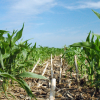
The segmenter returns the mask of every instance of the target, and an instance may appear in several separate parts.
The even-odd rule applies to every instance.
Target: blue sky
[[[85,41],[87,34],[90,30],[97,34],[100,34],[100,21],[97,17],[92,11],[91,9],[95,10],[96,12],[100,13],[100,1],[98,0],[0,0],[0,30],[6,30],[11,32],[15,29],[16,30],[20,30],[23,24],[25,25],[22,38],[25,40],[32,38],[34,38],[28,42],[34,44],[36,41],[37,45],[52,47],[56,47],[60,48],[64,46],[65,45],[67,46],[72,44],[73,43],[78,42]]]

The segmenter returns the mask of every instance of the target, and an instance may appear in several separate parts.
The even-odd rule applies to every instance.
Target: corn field
[[[9,93],[9,87],[13,87],[16,84],[23,89],[24,89],[27,94],[32,100],[37,99],[36,94],[33,93],[32,90],[25,80],[29,80],[26,78],[36,79],[33,83],[37,82],[39,84],[38,87],[40,86],[41,81],[37,81],[37,79],[41,80],[46,80],[47,83],[45,83],[46,85],[51,84],[49,88],[51,87],[50,94],[50,100],[55,100],[56,98],[57,93],[60,94],[58,92],[64,84],[64,88],[61,90],[67,91],[67,96],[62,94],[61,93],[62,97],[57,96],[58,100],[62,100],[63,99],[59,99],[64,96],[64,100],[84,100],[84,96],[81,95],[80,99],[77,99],[77,95],[75,98],[75,94],[72,95],[70,91],[69,93],[67,88],[71,89],[71,85],[73,86],[74,81],[77,86],[77,91],[82,91],[82,87],[85,86],[90,88],[93,89],[92,96],[91,94],[90,100],[92,100],[97,97],[98,99],[99,100],[100,98],[99,93],[100,95],[100,35],[94,33],[90,31],[87,37],[85,42],[80,42],[72,44],[67,47],[65,46],[62,48],[57,48],[51,47],[53,48],[39,46],[38,49],[35,42],[33,46],[32,47],[32,43],[28,43],[29,39],[25,41],[22,41],[21,39],[24,27],[24,23],[22,27],[19,31],[12,30],[14,31],[12,33],[8,32],[10,31],[0,30],[0,98],[4,92],[5,98],[10,100],[8,95],[12,96],[13,100],[17,98],[13,94]],[[39,66],[43,66],[40,68],[44,69],[42,75],[39,72]],[[97,16],[100,20],[100,14],[92,10]],[[46,69],[48,73],[47,77],[43,75],[46,73]],[[45,63],[47,63],[46,67],[44,68],[44,62]],[[60,89],[55,93],[55,92],[58,87]],[[57,62],[56,57],[60,61],[58,62]],[[53,95],[53,99],[51,99],[51,95]],[[57,66],[56,62],[60,63]],[[55,83],[55,87],[52,87],[52,83],[54,86]],[[42,99],[44,100],[48,100],[47,97],[46,99]],[[53,84],[53,79],[55,82]],[[37,70],[36,72],[33,70]],[[55,73],[57,74],[55,77]],[[64,80],[63,82],[63,78],[64,76]],[[66,88],[66,84],[68,85]],[[96,99],[94,99],[94,100],[98,100]],[[56,85],[57,82],[57,87]]]

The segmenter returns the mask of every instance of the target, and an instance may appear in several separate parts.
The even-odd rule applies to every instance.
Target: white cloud
[[[30,24],[35,26],[35,25],[37,26],[44,25],[44,22],[35,22],[34,24],[33,20],[35,19],[38,20],[36,19],[41,19],[41,15],[40,18],[38,15],[47,11],[50,11],[52,7],[54,7],[57,3],[56,4],[55,0],[6,0],[5,2],[2,0],[0,2],[1,3],[3,3],[3,6],[0,7],[1,9],[1,7],[6,10],[5,11],[2,15],[1,17],[0,15],[0,19],[2,19],[1,22],[3,22],[1,29],[2,28],[4,27],[4,29],[6,25],[8,30],[12,29],[11,30],[16,28],[17,29],[19,28],[20,30],[20,28],[25,21],[26,28],[27,27],[31,26],[30,25]]]
[[[31,14],[29,15],[40,14],[42,12],[46,11],[53,7],[57,4],[55,1],[56,0],[19,0],[21,1],[16,1],[11,8],[11,11],[14,12],[23,14],[27,15]]]
[[[85,1],[87,2],[77,2],[77,4],[71,6],[67,5],[69,6],[66,5],[63,5],[63,7],[64,7],[71,10],[76,9],[84,9],[88,8],[95,9],[100,9],[100,1],[96,2],[91,2],[93,1],[89,2]]]

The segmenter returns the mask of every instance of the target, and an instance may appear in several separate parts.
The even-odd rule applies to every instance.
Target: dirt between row
[[[74,73],[75,71],[73,73],[71,78],[70,72],[67,72],[67,70],[71,67],[67,65],[67,63],[66,62],[63,66],[64,68],[62,72],[62,76],[61,83],[59,83],[59,73],[61,62],[61,57],[59,56],[60,57],[55,57],[53,60],[53,66],[54,74],[54,78],[56,78],[56,84],[55,97],[56,99],[54,100],[100,100],[100,90],[99,92],[95,94],[94,88],[92,88],[85,84],[85,80],[83,79],[80,80],[80,85],[78,89],[78,87],[76,79],[76,74]],[[38,100],[49,100],[50,92],[50,81],[48,80],[43,80],[28,78],[25,79],[25,80],[30,87],[32,91],[32,92],[35,96],[37,99]],[[28,96],[24,89],[20,88],[16,82],[13,86],[9,86],[8,91],[9,92],[13,95],[15,96],[16,100],[35,100],[34,98],[32,99]],[[48,66],[46,71],[44,75],[46,77],[51,80],[51,63],[50,65],[51,61],[50,60],[46,61],[48,62]],[[33,72],[39,74],[41,75],[46,65],[47,64],[43,64],[43,65],[40,66],[40,65],[36,67],[35,71]],[[8,100],[5,96],[3,92],[1,92],[0,95],[0,100]],[[10,95],[8,95],[8,96],[10,100],[14,100],[14,98]]]

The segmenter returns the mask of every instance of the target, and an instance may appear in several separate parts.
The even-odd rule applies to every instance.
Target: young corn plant
[[[21,43],[17,45],[16,43],[22,36],[23,29],[24,27],[24,23],[23,26],[21,30],[17,32],[18,31],[13,31],[12,35],[11,33],[11,36],[9,32],[4,30],[0,30],[0,79],[4,80],[3,81],[2,86],[2,88],[7,98],[10,99],[7,96],[7,89],[9,84],[7,84],[11,82],[8,82],[12,80],[17,82],[27,93],[31,98],[34,97],[34,93],[33,95],[32,92],[27,84],[23,79],[23,78],[28,77],[35,78],[44,79],[48,79],[43,76],[35,74],[30,72],[26,72],[25,69],[23,72],[22,68],[26,66],[25,63],[25,62],[29,60],[28,55],[29,55],[31,51],[32,52],[35,47],[35,46],[30,50],[28,50],[27,40],[22,43]],[[5,34],[7,34],[7,37],[2,36]],[[21,61],[20,62],[21,56],[23,60]],[[28,65],[27,66],[28,68]]]
[[[83,47],[83,51],[84,49],[86,56],[87,54],[86,60],[88,61],[89,65],[88,67],[87,65],[87,72],[89,80],[89,81],[91,85],[96,87],[96,91],[98,91],[100,87],[100,43],[99,38],[100,40],[100,35],[92,33],[92,37],[90,39],[91,32],[92,31],[90,31],[86,39],[86,42],[81,42],[75,43],[69,46],[74,47]],[[100,14],[96,12],[93,10],[92,10],[97,16],[100,20]],[[96,37],[96,39],[93,38]]]
[[[81,74],[81,76],[82,78],[85,73],[86,75],[85,61],[85,55],[84,51],[80,48],[72,47],[67,47],[65,53],[63,54],[63,58],[64,56],[66,60],[69,65],[71,66],[69,70],[67,71],[73,72],[75,70],[74,57],[76,54],[77,56],[77,61],[79,73]]]

